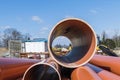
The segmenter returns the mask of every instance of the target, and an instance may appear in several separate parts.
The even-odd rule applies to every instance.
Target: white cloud
[[[91,12],[89,13],[95,14],[99,13],[95,10],[93,9],[89,11]]]
[[[42,31],[47,30],[48,30],[48,27],[42,27],[41,30],[44,30]]]
[[[10,28],[12,28],[8,25],[6,26],[1,26],[0,29],[3,30]]]
[[[39,32],[40,37],[44,37],[47,38],[50,30],[48,27],[42,27]]]
[[[38,16],[32,16],[32,20],[39,23],[42,23],[44,21]]]
[[[66,15],[65,18],[74,18],[74,16],[68,15]]]

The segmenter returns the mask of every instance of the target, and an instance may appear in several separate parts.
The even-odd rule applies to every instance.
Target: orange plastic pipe
[[[48,40],[48,48],[50,55],[59,65],[69,68],[76,68],[85,64],[89,62],[89,61],[93,56],[95,54],[96,48],[96,35],[94,31],[90,25],[86,22],[80,19],[76,18],[68,18],[66,19],[65,19],[57,23],[53,28],[50,33]],[[54,41],[57,37],[61,37],[59,36],[63,36],[67,38],[71,41],[72,49],[67,55],[62,56],[56,55],[53,49],[52,50],[52,45]]]
[[[120,75],[120,58],[119,57],[107,56],[100,55],[96,55],[90,60],[90,64],[91,63],[97,66],[101,67],[110,71],[116,74]]]
[[[35,64],[29,67],[25,72],[22,80],[61,80],[61,77],[59,71],[59,66],[58,65],[53,59],[50,58],[46,59],[46,60]]]
[[[88,66],[97,73],[99,77],[103,80],[120,80],[120,76],[117,75],[108,71],[102,69],[96,66],[89,64],[86,65]]]
[[[94,71],[87,66],[82,66],[78,68],[73,71],[71,75],[71,80],[102,80]]]
[[[27,68],[31,66],[31,65],[40,61],[41,60],[37,60],[25,59],[11,58],[0,58],[0,80],[16,80],[21,77],[22,77]]]
[[[107,71],[104,70],[98,73],[98,74],[102,80],[120,80],[120,76],[117,75]]]

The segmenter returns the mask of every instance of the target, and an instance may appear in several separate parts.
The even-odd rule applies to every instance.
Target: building
[[[9,44],[8,50],[9,48],[9,53],[6,54],[9,54],[10,57],[19,57],[19,52],[20,54],[22,50],[21,49],[21,40],[9,40],[8,46]]]
[[[22,42],[22,52],[25,53],[36,53],[47,52],[48,51],[47,44],[47,40],[44,38],[36,38],[32,40],[27,40]]]

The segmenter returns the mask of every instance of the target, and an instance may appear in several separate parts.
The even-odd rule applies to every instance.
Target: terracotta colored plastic
[[[0,58],[0,80],[16,80],[21,77],[22,77],[27,68],[31,66],[33,64],[39,62],[39,60],[31,60],[29,59],[30,60],[26,59],[10,58]]]
[[[97,66],[101,67],[110,71],[116,74],[120,75],[120,57],[106,56],[100,55],[96,55],[90,60],[90,64],[91,63]]]
[[[75,68],[81,66],[85,64],[92,58],[95,53],[96,47],[96,35],[94,31],[90,25],[86,22],[80,19],[76,18],[68,18],[66,19],[65,19],[57,23],[53,28],[50,33],[48,40],[48,49],[52,58],[59,64],[65,67],[70,68]],[[72,49],[68,54],[69,55],[60,56],[56,55],[52,49],[52,44],[55,38],[62,36],[66,37],[71,41]]]
[[[86,66],[82,66],[78,68],[73,71],[71,75],[71,80],[102,80],[93,70]]]
[[[120,76],[117,75],[113,73],[103,70],[104,71],[99,72],[98,74],[102,80],[120,80]]]
[[[120,76],[117,75],[113,73],[103,69],[97,66],[91,64],[87,64],[88,68],[89,67],[98,74],[99,77],[103,80],[120,80]]]

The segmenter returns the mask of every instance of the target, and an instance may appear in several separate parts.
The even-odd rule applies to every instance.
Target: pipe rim
[[[24,74],[22,80],[24,80],[27,73],[31,68],[37,65],[41,65],[39,64],[43,65],[46,65],[52,67],[57,73],[59,77],[59,80],[61,80],[61,76],[57,69],[48,63],[43,62],[39,62],[39,63],[34,64],[27,69]]]
[[[53,59],[54,60],[60,65],[65,66],[63,67],[74,68],[84,65],[89,62],[94,55],[96,50],[94,48],[92,55],[88,58],[90,59],[87,59],[84,63],[77,65],[69,65],[71,66],[65,65],[57,60],[52,53],[51,49],[50,48],[50,40],[52,33],[56,27],[58,25],[65,21],[70,20],[75,20],[85,23],[88,27],[89,25],[89,27],[91,30],[94,36],[95,42],[94,46],[96,49],[97,43],[97,41],[95,32],[91,26],[90,24],[89,24],[85,21],[81,19],[77,18],[68,18],[64,19],[60,21],[54,26],[50,32],[49,36],[48,37],[48,48],[50,55]],[[73,62],[72,64],[74,64]],[[68,62],[68,64],[69,64],[69,63]],[[70,64],[71,64],[71,63],[70,62]]]

